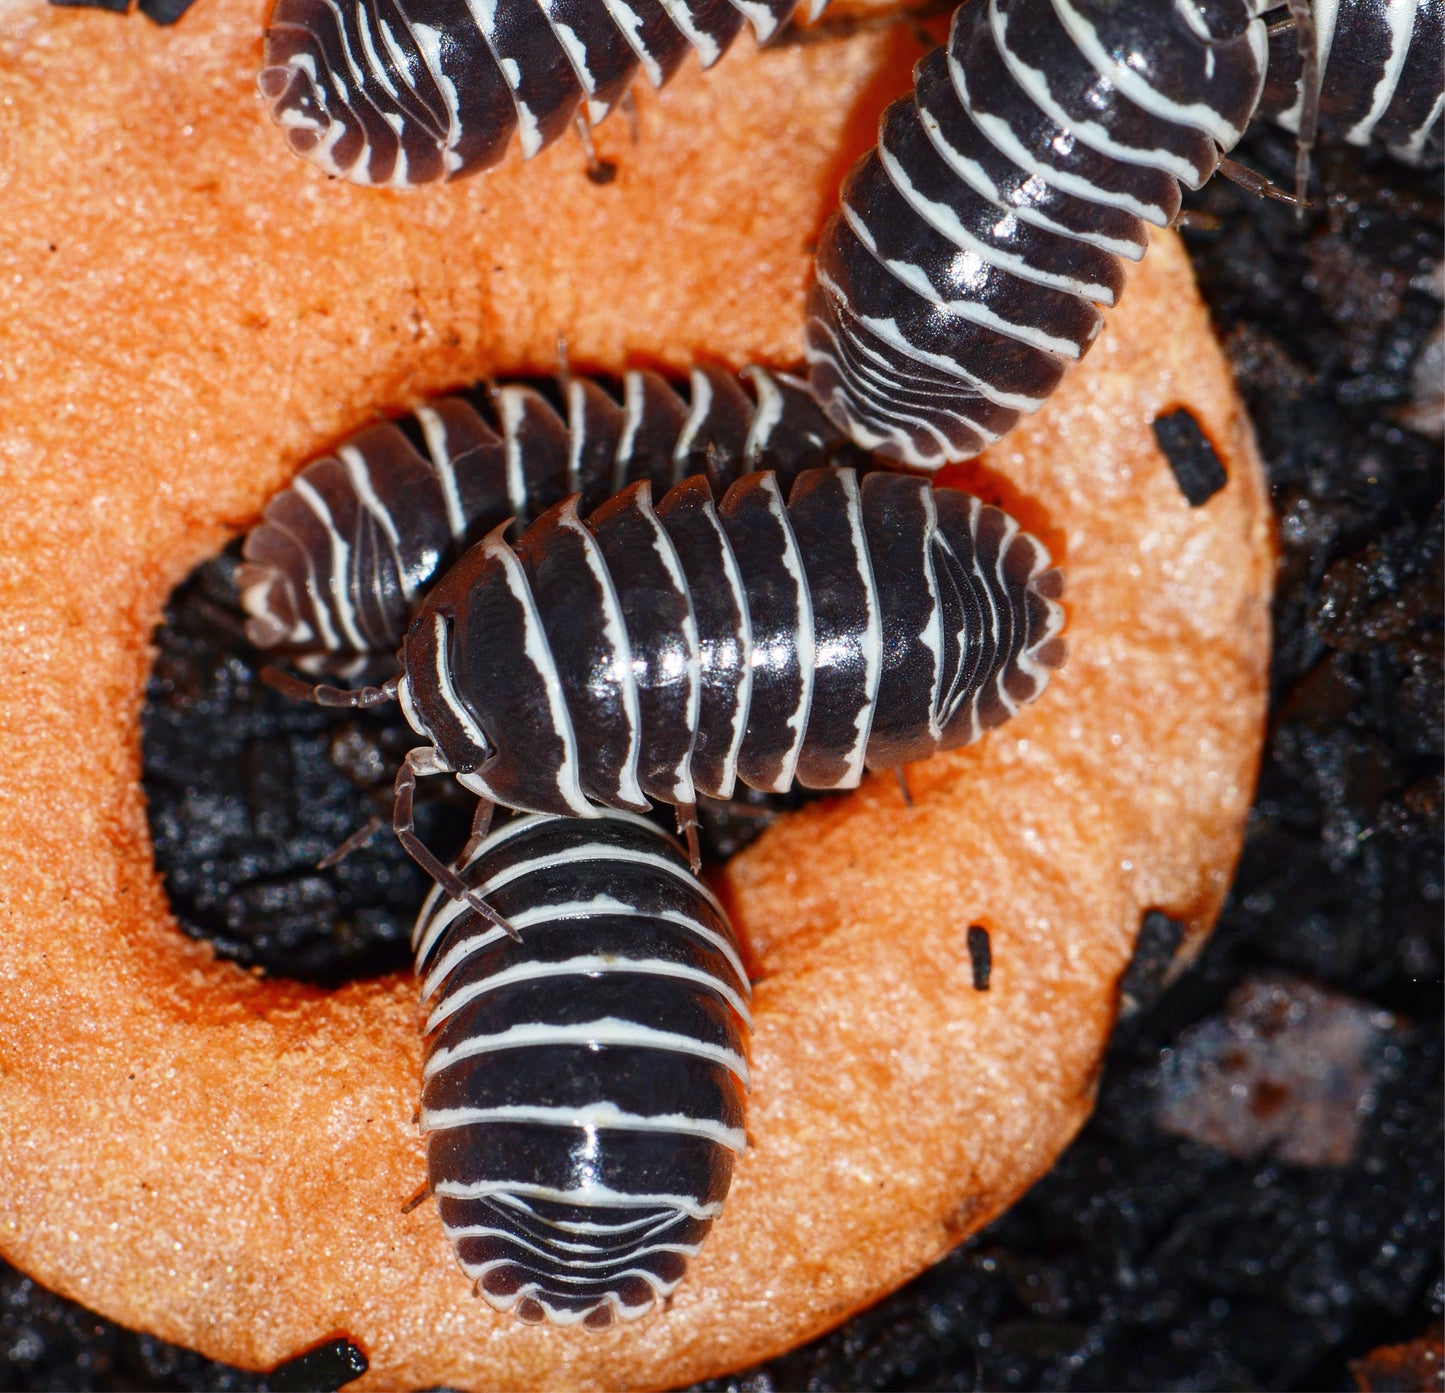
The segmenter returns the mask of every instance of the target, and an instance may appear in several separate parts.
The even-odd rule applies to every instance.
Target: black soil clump
[[[329,710],[289,700],[261,683],[257,673],[270,660],[246,644],[233,577],[238,546],[202,566],[175,592],[155,641],[158,651],[142,716],[143,775],[156,858],[177,920],[188,934],[211,940],[218,953],[243,965],[324,985],[407,967],[411,927],[430,883],[389,830],[391,785],[412,738],[395,706],[367,712]],[[416,818],[422,835],[448,853],[458,849],[471,816],[453,780],[433,779],[425,783]],[[368,844],[324,872],[316,864],[374,817],[388,820]]]

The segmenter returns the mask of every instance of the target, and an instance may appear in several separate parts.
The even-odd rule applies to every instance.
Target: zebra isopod
[[[1356,145],[1380,142],[1397,158],[1419,166],[1440,162],[1445,145],[1445,0],[1311,0],[1310,8],[1318,70],[1318,127]],[[1270,46],[1268,77],[1258,110],[1298,132],[1307,98],[1296,26],[1282,6],[1268,13]]]
[[[598,821],[523,817],[494,832],[458,869],[466,884],[507,916],[520,935],[518,941],[434,889],[419,915],[412,943],[423,1000],[431,1004],[420,1120],[427,1145],[428,1186],[463,1269],[490,1303],[527,1321],[598,1328],[636,1318],[675,1289],[722,1206],[744,1138],[750,987],[728,917],[668,837],[643,818],[615,813]]]
[[[687,808],[700,793],[727,800],[738,780],[764,791],[856,787],[866,767],[889,768],[971,741],[1041,693],[1061,655],[1059,579],[1043,546],[998,508],[904,475],[807,470],[795,482],[787,505],[771,471],[745,475],[717,503],[702,477],[685,481],[653,504],[648,483],[634,484],[581,521],[571,499],[550,510],[511,547],[496,530],[470,550],[425,597],[408,632],[397,694],[410,726],[428,741],[435,764],[480,797],[508,807],[573,816],[594,816],[600,807],[646,810],[649,798]]]
[[[367,706],[395,698],[424,744],[411,751],[397,776],[393,826],[409,852],[439,883],[486,915],[495,912],[458,882],[413,833],[412,804],[417,776],[448,773],[489,805],[590,818],[607,808],[646,811],[652,799],[675,805],[693,851],[696,797],[730,798],[738,781],[764,791],[854,788],[867,768],[891,768],[966,744],[1037,697],[1063,658],[1061,580],[1044,547],[1001,510],[913,476],[830,467],[800,473],[787,503],[772,472],[747,473],[716,503],[704,476],[673,487],[654,507],[648,481],[635,483],[581,520],[573,497],[550,509],[511,546],[499,527],[469,550],[422,600],[406,636],[400,675],[382,686],[350,691],[291,682],[288,690],[329,704]]]
[[[519,0],[472,4],[457,0],[361,0],[343,5],[324,0],[277,0],[268,26],[258,88],[292,149],[328,173],[360,184],[404,188],[456,177],[497,164],[516,132],[527,159],[556,139],[582,111],[595,126],[627,92],[640,69],[655,88],[664,85],[692,49],[706,69],[722,57],[746,20],[762,44],[790,19],[799,0]],[[827,0],[808,0],[810,18],[820,13]]]
[[[621,379],[620,401],[595,381],[575,376],[558,381],[554,393],[563,412],[535,388],[514,384],[434,401],[406,421],[369,426],[308,467],[267,505],[263,520],[247,537],[238,578],[250,639],[312,673],[352,677],[395,654],[417,601],[448,562],[508,518],[523,527],[565,497],[575,494],[582,515],[631,483],[647,478],[659,494],[694,473],[706,474],[719,495],[735,478],[766,463],[787,486],[801,469],[862,457],[817,406],[802,382],[755,367],[738,376],[706,365],[691,371],[688,401],[655,372],[631,371]]]
[[[809,380],[824,408],[859,444],[914,468],[931,469],[975,454],[1044,402],[1069,366],[1087,351],[1124,286],[1122,259],[1137,260],[1145,253],[1148,226],[1167,226],[1179,211],[1181,183],[1193,189],[1208,180],[1255,110],[1264,77],[1268,40],[1254,0],[1121,5],[1112,0],[975,0],[956,11],[947,43],[917,64],[914,93],[885,110],[877,146],[850,172],[817,252],[807,331]]]

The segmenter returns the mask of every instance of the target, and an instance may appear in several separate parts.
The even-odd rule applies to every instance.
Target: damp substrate
[[[907,1287],[818,1341],[746,1373],[698,1386],[707,1390],[1356,1389],[1351,1360],[1423,1335],[1442,1318],[1441,847],[1441,180],[1338,146],[1316,159],[1321,203],[1304,218],[1217,180],[1193,201],[1187,244],[1255,422],[1273,487],[1281,544],[1270,741],[1236,886],[1203,958],[1167,990],[1162,987],[1180,933],[1162,913],[1147,916],[1091,1122],[1052,1172],[1010,1212]],[[246,965],[323,983],[401,967],[422,881],[386,834],[327,876],[310,870],[318,856],[381,807],[405,735],[383,719],[298,710],[259,686],[237,627],[223,556],[176,594],[143,721],[152,831],[180,923]],[[340,1340],[261,1377],[117,1327],[0,1265],[0,1390],[228,1390],[338,1388],[364,1367],[364,1353]],[[730,855],[766,822],[763,803],[709,821],[709,852]],[[1288,185],[1293,152],[1287,135],[1253,135],[1239,157]],[[440,840],[464,833],[465,809],[441,799],[422,813]],[[1176,445],[1209,472],[1182,422]]]

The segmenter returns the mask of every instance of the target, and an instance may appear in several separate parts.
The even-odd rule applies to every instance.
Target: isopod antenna
[[[412,749],[402,763],[394,783],[392,829],[406,851],[428,876],[454,899],[464,903],[512,937],[518,937],[517,930],[462,881],[456,872],[440,861],[415,832],[413,808],[417,778],[450,772],[429,746]],[[270,664],[260,671],[261,680],[284,696],[329,708],[369,709],[397,700],[398,677],[380,686],[346,689],[324,684],[309,684]],[[373,823],[361,829],[321,862],[323,866],[333,865],[370,838],[376,828]],[[479,806],[467,850],[484,838],[492,805],[483,801]]]

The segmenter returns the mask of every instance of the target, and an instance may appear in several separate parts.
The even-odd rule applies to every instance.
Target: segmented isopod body
[[[744,371],[751,397],[736,376],[711,366],[692,369],[688,402],[654,372],[633,371],[623,376],[620,402],[589,378],[571,377],[556,385],[566,420],[541,392],[518,384],[435,401],[406,421],[370,426],[306,469],[265,507],[264,521],[248,535],[238,576],[251,640],[315,674],[352,675],[396,653],[415,605],[442,569],[466,547],[513,517],[521,528],[566,496],[577,494],[582,515],[631,483],[646,478],[660,492],[694,473],[706,473],[719,494],[737,477],[764,464],[778,472],[786,487],[801,469],[861,457],[797,380],[754,367]]]
[[[1196,188],[1210,177],[1253,113],[1264,78],[1267,39],[1256,0],[1120,4],[1115,0],[975,0],[956,11],[947,44],[918,63],[914,93],[886,109],[877,147],[853,168],[842,189],[842,211],[824,228],[809,302],[808,347],[811,384],[827,412],[861,444],[914,468],[932,469],[976,453],[1041,404],[1092,343],[1124,285],[1122,259],[1138,260],[1147,248],[1147,225],[1167,226],[1179,211],[1181,183]]]
[[[1319,72],[1318,95],[1319,127],[1357,145],[1382,142],[1395,157],[1420,166],[1440,162],[1445,144],[1445,0],[1312,0],[1311,7]],[[1298,130],[1304,101],[1302,65],[1295,28],[1285,10],[1271,11],[1268,77],[1259,109],[1291,130]]]
[[[724,54],[746,20],[764,43],[791,17],[799,0],[498,0],[476,5],[459,0],[358,0],[344,5],[318,0],[277,0],[267,32],[259,88],[292,149],[327,172],[361,184],[405,188],[466,174],[498,163],[516,131],[528,159],[559,136],[582,110],[595,126],[631,87],[639,68],[655,88],[668,81],[691,49],[708,68]],[[820,13],[827,0],[809,0],[810,18]]]
[[[397,694],[409,723],[429,744],[409,758],[416,773],[450,772],[478,797],[517,809],[593,817],[603,808],[646,810],[649,798],[690,809],[699,793],[726,800],[739,780],[761,790],[853,788],[867,768],[889,768],[971,741],[1039,695],[1062,658],[1060,580],[1043,546],[997,508],[915,477],[832,468],[800,473],[786,505],[774,473],[748,473],[716,503],[704,477],[688,479],[653,504],[648,482],[634,484],[581,520],[571,498],[548,511],[510,547],[497,529],[466,553],[426,595],[407,634]]]
[[[463,1268],[489,1302],[526,1320],[598,1327],[636,1318],[674,1290],[723,1204],[736,1155],[743,1151],[750,988],[727,915],[666,835],[642,818],[617,813],[591,822],[528,816],[490,835],[460,870],[465,882],[509,918],[520,942],[435,890],[418,918],[412,944],[424,1000],[432,1002],[420,1117],[427,1140],[428,1185]]]

